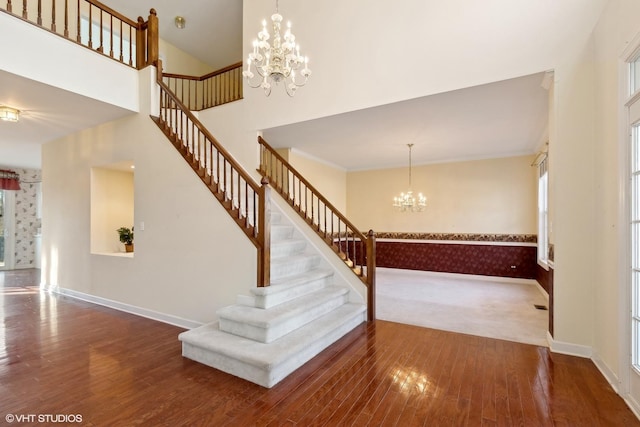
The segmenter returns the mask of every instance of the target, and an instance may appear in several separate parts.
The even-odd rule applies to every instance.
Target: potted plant
[[[134,251],[133,245],[133,241],[134,237],[133,226],[131,229],[124,227],[120,227],[117,231],[119,235],[119,239],[125,246],[125,251],[128,253]]]

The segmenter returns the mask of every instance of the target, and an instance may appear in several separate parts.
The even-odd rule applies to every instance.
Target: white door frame
[[[619,251],[618,275],[619,291],[619,364],[618,393],[627,403],[636,414],[640,414],[640,396],[637,391],[640,380],[640,374],[632,365],[632,301],[631,290],[632,286],[631,263],[631,208],[630,157],[632,132],[633,126],[640,123],[640,117],[631,118],[631,107],[640,105],[640,90],[630,97],[630,63],[640,52],[640,32],[627,45],[620,56],[618,77],[619,103],[619,142],[618,146],[619,176],[619,189],[618,218],[621,225],[618,229]]]

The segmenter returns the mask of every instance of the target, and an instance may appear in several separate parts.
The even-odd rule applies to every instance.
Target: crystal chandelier
[[[291,31],[291,23],[287,23],[287,30],[282,37],[281,32],[281,25],[283,18],[278,12],[278,0],[276,0],[276,13],[271,16],[273,32],[273,36],[268,32],[266,19],[262,21],[263,28],[258,34],[258,38],[253,41],[253,50],[248,56],[246,69],[242,74],[246,79],[249,86],[253,88],[262,87],[267,97],[271,94],[272,83],[278,84],[283,81],[287,95],[293,97],[298,87],[304,86],[312,72],[308,67],[308,58],[300,55],[300,46],[295,43],[295,37]],[[252,69],[261,77],[254,80],[255,75]],[[297,76],[296,72],[304,63],[304,68],[300,70]],[[268,42],[272,38],[271,44]]]
[[[401,212],[418,212],[423,211],[426,207],[426,197],[421,193],[418,194],[417,198],[413,196],[413,193],[411,187],[412,168],[411,155],[413,144],[406,144],[409,148],[409,190],[405,193],[401,193],[399,197],[394,197],[393,207],[394,207]]]

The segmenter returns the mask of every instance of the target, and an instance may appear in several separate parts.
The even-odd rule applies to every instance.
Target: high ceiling
[[[408,161],[408,143],[414,144],[412,156],[414,164],[419,164],[532,154],[542,143],[546,133],[548,113],[548,91],[541,86],[547,73],[540,73],[518,78],[381,106],[266,130],[262,135],[275,148],[292,147],[347,170],[358,170],[405,166]]]
[[[152,7],[156,10],[159,21],[159,29],[160,37],[211,66],[215,69],[219,69],[242,60],[242,18],[243,2],[239,0],[192,0],[186,1],[164,0],[105,0],[101,2],[130,18],[135,19],[140,16],[146,19]],[[178,29],[174,24],[175,16],[182,16],[186,21],[185,29]]]
[[[406,144],[415,143],[413,151],[414,164],[517,155],[533,153],[543,138],[547,122],[547,91],[541,87],[544,73],[352,112],[272,129],[263,130],[265,138],[275,147],[290,147],[347,170],[405,166],[408,154]],[[27,110],[18,124],[0,123],[0,166],[23,167],[40,167],[40,145],[61,136],[120,117],[131,112],[0,71],[0,104],[20,106]],[[238,61],[242,47],[242,2],[238,0],[193,0],[186,2],[163,0],[103,0],[105,4],[129,17],[147,16],[151,6],[158,11],[161,37],[216,68]],[[185,30],[178,30],[172,23],[176,14],[185,17],[187,24]],[[212,43],[211,40],[224,40],[224,43]]]
[[[21,109],[20,122],[14,123],[0,121],[0,167],[31,168],[41,168],[41,145],[72,133],[123,117],[132,113],[127,110],[9,73],[0,70],[0,105],[9,105]]]

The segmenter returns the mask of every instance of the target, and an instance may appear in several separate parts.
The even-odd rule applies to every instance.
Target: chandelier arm
[[[262,82],[262,80],[258,80],[260,81],[255,85],[252,84],[251,80],[248,79],[246,80],[249,87],[253,88],[257,88],[261,86]]]
[[[286,92],[289,97],[294,97],[295,93],[295,90],[292,90],[289,85],[285,84],[286,87],[285,88]]]
[[[265,75],[263,71],[262,66],[255,66],[256,72],[262,77],[266,76]]]

